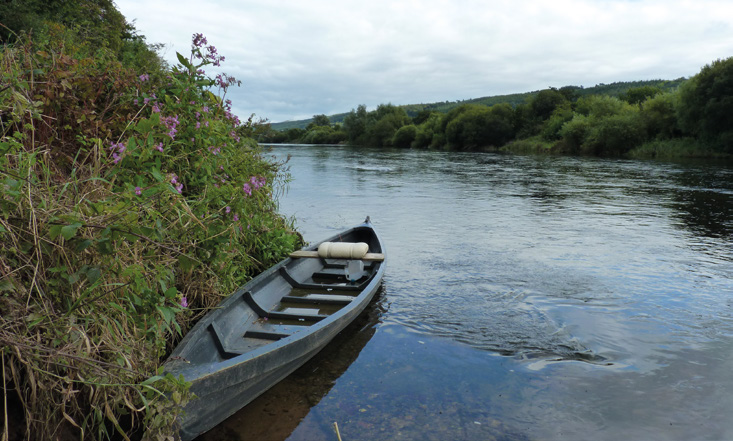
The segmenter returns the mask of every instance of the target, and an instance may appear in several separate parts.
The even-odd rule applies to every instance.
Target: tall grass
[[[164,439],[173,434],[180,404],[189,398],[185,381],[158,372],[162,360],[193,322],[242,283],[299,245],[300,239],[287,220],[276,213],[275,192],[286,177],[278,165],[264,160],[255,142],[239,135],[250,129],[239,122],[224,94],[237,81],[227,76],[208,78],[202,68],[222,61],[201,35],[195,36],[191,55],[169,72],[138,73],[123,68],[106,50],[83,47],[63,27],[53,27],[47,44],[34,44],[29,37],[12,47],[2,47],[0,89],[0,337],[4,384],[2,402],[20,402],[24,414],[21,421],[4,418],[4,433],[23,432],[27,439],[80,439],[137,438]]]

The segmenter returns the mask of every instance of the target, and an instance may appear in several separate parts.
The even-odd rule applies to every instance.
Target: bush
[[[397,130],[393,138],[392,143],[395,147],[401,147],[403,148],[410,147],[414,141],[417,135],[417,130],[416,126],[411,124],[411,125],[404,126]]]
[[[687,132],[717,145],[719,150],[733,152],[733,57],[723,60],[718,60],[702,68],[700,72],[682,86],[680,92],[679,120],[681,125]]]
[[[231,113],[231,104],[210,91],[223,93],[238,81],[223,74],[212,80],[201,69],[222,60],[200,34],[195,36],[190,59],[179,54],[180,64],[170,72],[136,75],[102,53],[89,57],[70,52],[64,40],[51,40],[48,46],[34,46],[27,42],[2,51],[2,83],[9,87],[0,97],[3,122],[0,143],[0,243],[0,338],[5,348],[2,366],[23,404],[31,439],[56,439],[62,431],[77,434],[79,438],[98,439],[110,437],[109,429],[125,435],[143,427],[150,436],[171,434],[180,404],[187,399],[184,379],[156,375],[160,362],[188,327],[225,295],[296,247],[300,239],[277,213],[273,193],[282,178],[276,165],[263,160],[254,141],[237,136],[238,118]]]
[[[587,116],[576,114],[573,119],[565,123],[559,132],[559,134],[565,142],[571,153],[579,153],[581,150],[592,130],[592,125],[590,120]]]
[[[627,114],[623,115],[614,115],[596,121],[590,134],[583,145],[582,150],[586,153],[590,153],[598,155],[606,155],[621,156],[633,148],[643,143],[646,139],[645,132],[645,128],[640,118],[634,114]]]
[[[659,94],[643,102],[642,106],[641,115],[643,121],[646,127],[648,138],[669,139],[679,136],[681,133],[677,116],[677,108],[679,104],[679,93],[666,93],[664,94]]]

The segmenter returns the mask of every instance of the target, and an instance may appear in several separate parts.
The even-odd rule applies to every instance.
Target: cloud
[[[203,32],[227,59],[223,70],[243,81],[243,87],[230,93],[236,110],[247,117],[252,112],[275,121],[348,111],[362,103],[371,108],[381,103],[403,104],[462,99],[535,90],[550,86],[583,85],[645,79],[672,79],[696,74],[705,63],[732,55],[733,3],[720,0],[555,0],[479,1],[475,0],[371,1],[344,0],[339,2],[272,0],[265,2],[222,0],[206,2],[187,0],[117,0],[118,7],[128,19],[137,19],[137,28],[153,42],[168,44],[167,60],[175,60],[175,51],[187,53],[192,33]]]

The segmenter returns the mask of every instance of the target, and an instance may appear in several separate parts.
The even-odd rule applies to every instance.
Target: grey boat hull
[[[381,284],[385,268],[385,261],[368,262],[363,278],[353,283],[345,280],[341,275],[347,262],[339,259],[313,259],[287,258],[263,273],[239,289],[196,324],[166,361],[166,371],[177,375],[182,374],[186,380],[192,383],[191,390],[196,397],[186,405],[180,424],[181,440],[190,440],[212,428],[283,379],[314,356],[359,315],[371,301]],[[371,253],[384,253],[384,246],[368,220],[364,223],[325,240],[332,242],[367,242]],[[316,250],[318,243],[305,249]]]

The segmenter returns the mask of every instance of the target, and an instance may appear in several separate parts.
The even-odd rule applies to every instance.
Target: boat
[[[241,287],[205,316],[189,331],[164,364],[164,370],[191,383],[190,390],[195,396],[184,406],[183,414],[179,419],[179,435],[183,441],[191,440],[217,425],[283,379],[314,356],[365,309],[381,285],[386,263],[384,246],[367,216],[365,222],[318,243],[294,252],[288,257]]]

